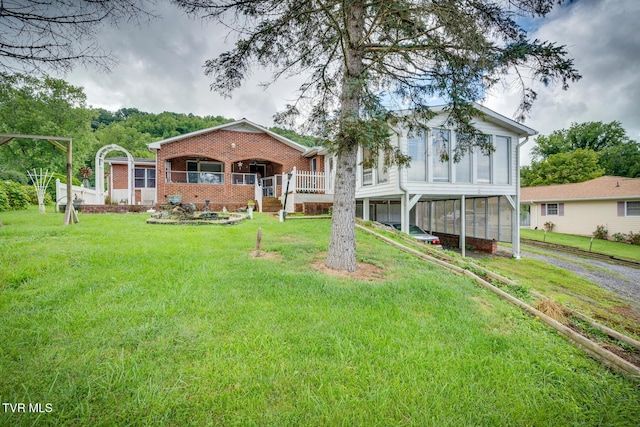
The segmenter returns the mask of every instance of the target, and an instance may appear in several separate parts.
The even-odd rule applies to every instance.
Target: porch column
[[[404,233],[409,234],[410,210],[410,202],[408,193],[401,194],[401,231]]]
[[[461,220],[460,231],[460,246],[462,258],[466,256],[466,198],[464,194],[461,196],[460,213]]]
[[[363,201],[363,220],[365,221],[369,221],[370,219],[370,199],[368,198],[364,198]]]
[[[520,217],[520,197],[518,193],[514,199],[515,205],[514,213],[512,216],[512,228],[511,232],[512,240],[512,254],[515,259],[521,259],[520,246],[520,223],[519,225]]]

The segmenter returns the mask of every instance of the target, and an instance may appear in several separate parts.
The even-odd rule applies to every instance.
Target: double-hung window
[[[224,164],[220,162],[216,162],[202,161],[198,162],[194,161],[187,161],[187,175],[189,183],[214,184],[224,184]]]
[[[559,210],[558,203],[548,203],[550,204],[546,204],[546,215],[551,216],[556,216],[559,214]]]
[[[135,168],[134,172],[135,182],[135,188],[156,188],[156,172],[154,168]]]
[[[626,216],[640,216],[640,201],[627,201],[626,204]]]

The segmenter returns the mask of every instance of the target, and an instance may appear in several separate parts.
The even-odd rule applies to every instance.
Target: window
[[[553,216],[557,216],[559,213],[559,208],[557,203],[550,203],[546,205],[546,215]]]
[[[497,136],[495,145],[494,160],[495,173],[494,176],[496,184],[509,184],[510,166],[510,162],[511,158],[510,153],[510,138],[502,136]]]
[[[369,165],[365,167],[364,165],[362,171],[363,174],[362,179],[362,185],[364,186],[373,185],[373,169]],[[368,160],[370,161],[371,157],[371,152],[370,148],[363,148],[363,164]]]
[[[194,161],[187,161],[187,172],[188,183],[220,184],[224,184],[224,164],[220,162],[214,162],[202,161],[198,162]]]
[[[381,151],[381,153],[378,158],[377,167],[377,183],[380,183],[379,184],[388,182],[389,178],[389,173],[388,168],[385,164],[385,159]]]
[[[487,154],[482,150],[478,148],[476,151],[477,171],[476,178],[477,176],[477,182],[484,183],[491,182],[491,153]],[[487,135],[487,142],[491,144],[491,137]]]
[[[135,188],[156,188],[156,172],[154,168],[135,168],[134,172],[135,182]]]
[[[450,181],[450,161],[451,155],[450,148],[450,134],[448,130],[438,129],[433,129],[431,136],[431,164],[433,171],[433,181],[446,182]]]
[[[463,183],[471,183],[471,176],[472,168],[471,157],[468,150],[465,150],[457,163],[454,163],[455,175],[456,182]],[[456,145],[458,146],[462,143],[464,138],[465,138],[464,134],[456,133]]]
[[[640,216],[640,201],[627,201],[626,204],[626,215],[629,216]]]
[[[408,181],[426,181],[426,135],[422,130],[408,137],[408,154],[411,158],[410,165],[408,171]]]

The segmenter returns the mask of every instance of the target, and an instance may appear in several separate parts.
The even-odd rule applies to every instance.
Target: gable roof
[[[640,199],[640,178],[629,178],[613,176],[605,176],[581,183],[564,184],[530,187],[524,187],[520,189],[521,194],[520,198],[521,202],[538,202],[555,201],[607,199],[626,199],[635,198]]]
[[[244,118],[242,119],[213,127],[200,130],[147,144],[149,149],[161,149],[162,145],[169,143],[204,134],[220,130],[247,132],[264,133],[285,144],[303,153],[307,151],[309,147],[304,146],[278,134],[267,129]]]
[[[473,107],[482,113],[485,120],[508,128],[521,137],[537,135],[537,131],[522,124],[514,120],[508,118],[492,110],[477,103],[473,102]]]
[[[494,111],[475,102],[472,102],[473,107],[481,114],[478,117],[488,122],[510,130],[520,137],[524,137],[538,135],[537,131],[522,124],[514,120],[508,118]],[[446,114],[448,104],[444,104],[430,107],[430,110],[438,114]],[[402,110],[397,113],[404,114],[411,114],[411,110]]]

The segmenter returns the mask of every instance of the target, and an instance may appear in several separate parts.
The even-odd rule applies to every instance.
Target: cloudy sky
[[[123,107],[134,107],[144,111],[157,113],[165,111],[220,116],[238,119],[243,117],[266,126],[272,125],[272,115],[293,99],[300,80],[281,80],[266,90],[258,84],[270,78],[266,72],[257,70],[241,89],[235,92],[231,100],[209,91],[209,81],[203,74],[203,65],[206,59],[214,58],[232,45],[227,29],[192,19],[170,5],[160,4],[156,10],[162,18],[149,24],[105,29],[99,38],[100,43],[118,57],[120,63],[107,74],[78,68],[64,78],[71,83],[84,87],[90,105],[113,110]],[[605,122],[620,121],[631,138],[640,141],[640,33],[638,23],[640,16],[640,0],[577,0],[552,12],[545,20],[534,22],[531,37],[557,42],[566,46],[583,78],[565,91],[557,86],[536,86],[538,98],[525,124],[546,135],[555,130],[569,127],[573,122],[600,121]],[[518,93],[507,85],[489,94],[483,104],[508,117],[512,117],[517,110]]]

